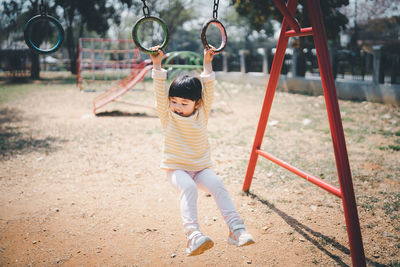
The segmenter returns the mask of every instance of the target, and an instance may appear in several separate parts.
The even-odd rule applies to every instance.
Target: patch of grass
[[[20,85],[14,84],[10,84],[12,85],[6,85],[8,86],[2,85],[0,87],[0,103],[4,103],[14,99],[19,99],[23,98],[29,94],[32,90],[33,86],[29,84],[18,84]]]
[[[397,134],[398,133],[394,133],[391,131],[380,130],[379,133],[384,136],[387,137],[392,136]]]
[[[366,211],[372,211],[374,210],[374,206],[372,204],[368,203],[364,203],[360,204],[360,206],[361,207]]]
[[[400,205],[400,193],[392,193],[392,194],[387,201],[388,202],[385,202],[383,206],[383,210],[385,211],[385,214],[390,215],[394,212],[395,212],[399,211]]]
[[[313,264],[318,265],[319,264],[319,260],[315,259],[313,260]]]
[[[372,196],[368,198],[370,199],[369,200],[374,203],[380,202],[379,201],[379,199],[377,197],[373,196]]]
[[[387,147],[395,151],[400,151],[400,145],[390,145]]]
[[[330,240],[328,237],[322,236],[320,237],[319,238],[318,243],[322,245],[323,246],[325,246],[329,244],[329,240]]]
[[[277,202],[286,204],[287,203],[292,203],[292,201],[291,200],[283,199],[278,199]]]
[[[357,143],[361,143],[365,141],[365,136],[358,136],[355,141]]]
[[[354,129],[349,128],[345,128],[344,130],[345,134],[353,135],[357,133],[358,131]]]
[[[385,151],[392,150],[396,151],[400,151],[400,145],[390,145],[386,146],[381,146],[377,147],[379,148],[379,150]]]

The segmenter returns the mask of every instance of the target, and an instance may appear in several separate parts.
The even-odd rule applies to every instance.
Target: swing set
[[[364,251],[350,168],[335,84],[329,57],[326,35],[321,13],[320,0],[306,0],[311,27],[301,28],[294,15],[298,5],[298,0],[288,0],[286,6],[283,0],[272,0],[284,17],[270,74],[255,137],[242,189],[245,193],[249,191],[257,162],[260,155],[342,199],[352,262],[353,266],[366,266]],[[332,139],[340,188],[330,184],[320,178],[303,171],[291,165],[260,148],[262,143],[283,62],[288,43],[290,37],[301,37],[303,36],[313,36],[317,55],[326,106]],[[24,34],[27,45],[36,53],[43,54],[55,52],[60,46],[63,40],[64,32],[60,23],[54,18],[46,14],[42,1],[40,7],[40,15],[31,18],[26,24]],[[59,32],[59,40],[53,48],[43,51],[32,43],[31,36],[32,25],[40,21],[48,21],[56,26]],[[151,15],[145,0],[141,0],[143,4],[143,17],[136,21],[132,31],[132,38],[137,47],[145,53],[150,54],[158,52],[142,45],[138,37],[139,27],[145,22],[155,22],[161,26],[164,34],[160,49],[165,49],[169,39],[168,30],[165,22],[160,18]],[[218,19],[218,8],[219,0],[214,0],[213,18],[206,22],[201,29],[201,38],[204,48],[208,49],[210,46],[205,35],[210,24],[214,24],[219,28],[222,40],[220,47],[215,50],[216,54],[221,53],[227,44],[227,36],[224,26]]]
[[[288,0],[286,6],[282,0],[273,0],[275,4],[284,17],[268,82],[261,112],[246,174],[242,189],[245,193],[249,191],[257,162],[258,156],[262,156],[305,179],[342,199],[345,219],[352,261],[353,266],[365,266],[366,264],[353,186],[349,162],[340,112],[332,70],[330,62],[325,30],[323,23],[321,10],[319,0],[306,0],[311,27],[305,28],[301,28],[294,16],[298,4],[298,0]],[[261,146],[264,134],[279,78],[288,42],[290,37],[301,37],[304,36],[313,36],[317,55],[325,101],[327,110],[335,157],[339,181],[340,189],[317,177],[303,171],[291,165],[269,153],[261,149]]]

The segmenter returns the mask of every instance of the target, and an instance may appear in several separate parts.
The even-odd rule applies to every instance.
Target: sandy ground
[[[73,85],[43,81],[29,86],[29,91],[16,84],[3,84],[0,89],[12,91],[13,96],[0,105],[1,146],[0,169],[0,266],[290,266],[351,266],[351,261],[341,200],[265,159],[259,159],[251,189],[252,197],[240,193],[261,107],[264,88],[220,84],[209,124],[210,141],[215,165],[214,169],[222,178],[249,230],[255,236],[256,244],[239,249],[226,243],[228,231],[212,197],[204,193],[199,193],[199,216],[202,231],[214,240],[215,246],[201,256],[185,257],[186,243],[181,224],[178,195],[169,184],[163,171],[159,169],[162,135],[160,123],[151,109],[117,103],[110,105],[97,117],[93,116],[91,102],[99,92],[81,92]],[[378,104],[340,101],[367,262],[369,266],[399,266],[400,244],[399,201],[400,153],[396,148],[399,144],[400,112],[398,108]],[[277,92],[263,146],[269,151],[298,167],[337,185],[337,178],[329,130],[323,97],[304,96]],[[153,104],[153,98],[150,83],[128,94],[122,99],[143,104]]]

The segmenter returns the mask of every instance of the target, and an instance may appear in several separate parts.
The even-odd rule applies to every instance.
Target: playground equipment
[[[26,23],[24,31],[24,38],[26,43],[30,49],[34,52],[38,54],[49,54],[57,51],[60,47],[64,39],[64,32],[63,28],[60,23],[57,19],[51,16],[47,15],[46,9],[43,3],[43,0],[41,0],[39,7],[40,15],[34,16]],[[57,29],[59,34],[57,43],[53,47],[49,49],[42,49],[37,46],[32,40],[32,29],[34,25],[41,22],[48,22],[54,25]]]
[[[200,74],[202,70],[202,57],[200,54],[190,51],[175,51],[165,55],[165,61],[163,62],[163,66],[168,72],[168,79],[174,79],[180,72],[185,71],[192,71],[196,73],[196,74]]]
[[[120,82],[103,93],[95,98],[93,102],[93,110],[96,115],[97,110],[109,103],[115,100],[127,92],[143,79],[147,72],[152,69],[151,60],[145,60],[138,64],[133,69],[131,74]],[[199,74],[202,70],[201,61],[202,59],[200,55],[194,52],[188,51],[179,51],[175,52],[169,53],[165,56],[165,60],[162,66],[169,72],[169,78],[172,79],[181,71],[193,71]],[[154,108],[145,105],[139,104],[134,104],[132,105],[140,106],[148,108]],[[186,64],[174,64],[174,62],[179,62],[180,63],[184,62]]]
[[[155,54],[158,52],[155,50],[150,50],[150,49],[143,46],[140,41],[138,35],[139,26],[146,22],[150,22],[153,21],[157,23],[162,27],[164,35],[164,39],[162,43],[159,47],[160,49],[164,49],[167,45],[169,39],[168,30],[165,22],[160,18],[154,16],[150,16],[149,9],[147,5],[146,4],[145,0],[141,0],[143,3],[143,12],[144,16],[139,19],[135,24],[132,31],[132,36],[133,40],[138,48],[145,53],[150,54]]]
[[[102,107],[120,97],[127,92],[144,79],[145,75],[152,67],[151,60],[141,60],[139,51],[134,45],[132,40],[116,40],[96,38],[79,38],[78,67],[77,84],[80,90],[98,90],[107,89],[93,100],[93,110],[95,114]],[[148,106],[137,104],[133,104],[148,107]]]
[[[209,49],[210,47],[206,37],[206,33],[208,28],[211,24],[215,25],[219,28],[221,35],[222,42],[221,43],[220,47],[215,50],[214,53],[217,54],[221,53],[225,47],[227,43],[227,36],[225,28],[222,23],[218,20],[218,10],[219,0],[214,0],[213,13],[213,18],[203,24],[201,31],[201,37],[202,43],[205,49]]]
[[[116,85],[112,87],[108,90],[95,98],[93,101],[93,111],[96,115],[97,110],[102,107],[111,102],[114,101],[130,90],[139,82],[143,80],[147,72],[152,69],[152,65],[147,65],[151,63],[148,59],[139,64],[137,68],[134,68],[131,74]],[[131,104],[133,105],[140,106],[148,108],[154,108],[150,107],[144,105],[138,104]]]
[[[125,78],[138,69],[143,67],[139,51],[133,43],[132,40],[116,40],[97,38],[80,38],[78,48],[78,62],[77,85],[81,90],[105,90],[109,88],[119,81]]]
[[[307,28],[301,28],[294,16],[298,4],[298,0],[288,0],[287,7],[282,0],[273,0],[275,4],[284,16],[280,34],[272,66],[264,100],[252,149],[248,166],[242,190],[249,191],[254,172],[258,158],[258,156],[262,156],[281,166],[342,199],[352,261],[353,266],[364,266],[366,265],[364,252],[351,174],[341,118],[333,75],[329,57],[325,29],[323,24],[321,10],[319,0],[306,0],[311,27]],[[319,64],[324,95],[328,116],[332,139],[336,163],[340,187],[338,188],[321,179],[292,166],[280,159],[261,149],[262,142],[280,73],[289,39],[291,37],[312,36],[313,36]]]

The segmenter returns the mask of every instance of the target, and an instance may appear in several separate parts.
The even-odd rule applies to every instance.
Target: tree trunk
[[[39,55],[33,52],[30,52],[31,62],[31,74],[30,78],[34,80],[36,80],[40,79],[40,68]]]
[[[70,69],[72,74],[77,74],[77,55],[76,51],[77,49],[74,41],[73,30],[72,26],[68,26],[67,31],[66,42],[69,56],[70,62]]]

